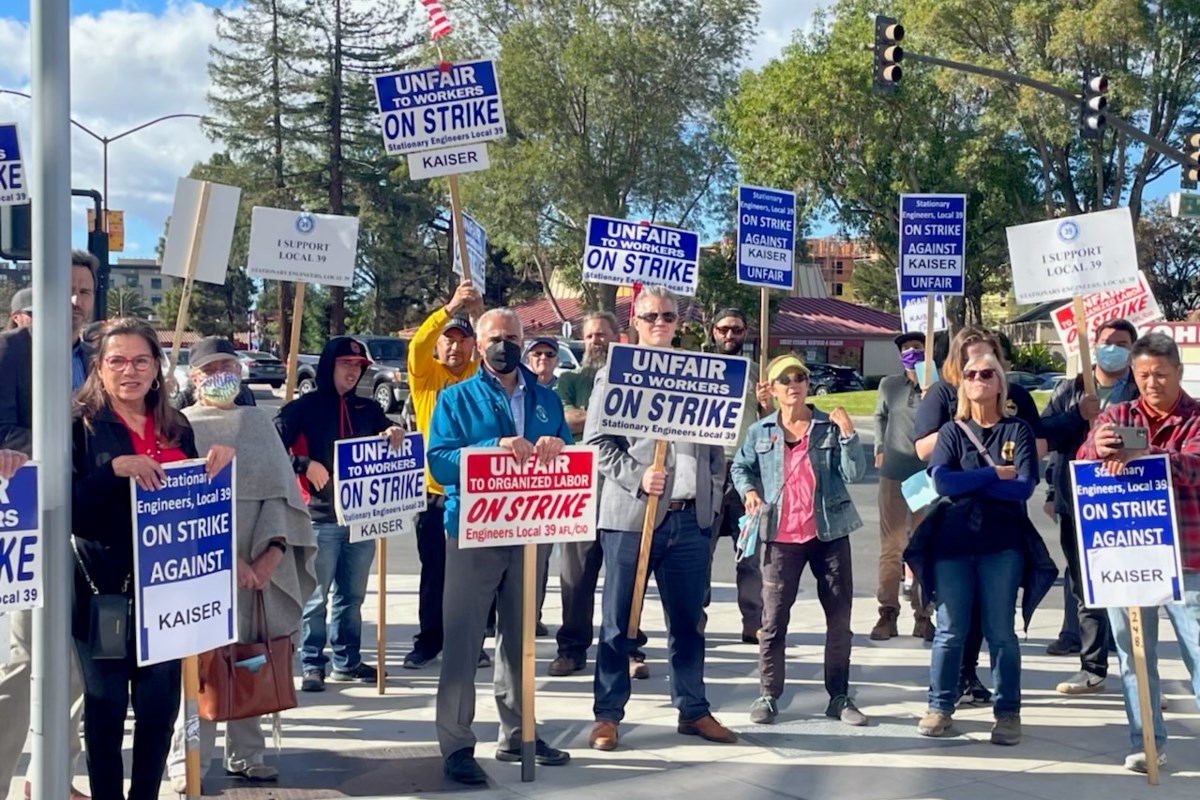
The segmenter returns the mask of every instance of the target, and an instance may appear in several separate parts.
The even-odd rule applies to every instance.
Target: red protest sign
[[[567,446],[550,464],[542,465],[534,458],[523,464],[518,463],[510,452],[501,448],[472,448],[463,450],[460,466],[459,548],[468,548],[594,540],[596,536],[597,496],[596,449],[584,446]]]
[[[1116,319],[1124,319],[1136,326],[1162,319],[1163,315],[1143,272],[1138,272],[1138,286],[1133,288],[1095,293],[1085,297],[1084,302],[1088,333],[1088,341],[1092,341],[1096,330],[1104,322]],[[1076,354],[1079,349],[1073,303],[1069,303],[1051,311],[1051,320],[1068,355]]]

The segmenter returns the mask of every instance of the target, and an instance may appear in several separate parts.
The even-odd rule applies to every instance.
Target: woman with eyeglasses
[[[73,634],[84,682],[84,735],[93,800],[124,800],[122,746],[127,710],[132,696],[134,716],[132,780],[128,800],[154,800],[158,795],[180,699],[181,664],[176,660],[139,668],[131,634],[134,616],[133,559],[130,480],[146,491],[161,488],[165,478],[162,464],[198,457],[191,428],[184,416],[170,407],[162,381],[163,354],[154,329],[140,320],[129,318],[113,321],[102,334],[90,373],[76,398],[73,428],[73,546],[76,556]],[[216,475],[234,458],[233,448],[213,446],[207,453],[207,473]]]
[[[1018,589],[1026,580],[1027,569],[1041,560],[1027,555],[1026,537],[1032,529],[1025,505],[1039,480],[1037,448],[1030,426],[1008,413],[1008,387],[1002,364],[992,352],[970,357],[961,373],[955,418],[941,427],[928,471],[942,499],[918,529],[905,555],[937,609],[937,629],[932,646],[928,710],[917,728],[923,736],[943,736],[952,725],[964,647],[976,608],[989,646],[996,695],[991,742],[1000,745],[1014,745],[1020,742],[1020,650],[1014,627],[1014,610]],[[1026,586],[1026,604],[1037,602]]]
[[[784,650],[790,614],[805,566],[811,567],[827,625],[824,660],[824,681],[830,699],[825,715],[853,726],[868,724],[848,694],[852,634],[850,626],[853,590],[849,534],[863,525],[845,485],[862,480],[867,468],[859,437],[847,412],[839,407],[828,415],[807,403],[809,370],[794,354],[777,357],[768,366],[768,383],[778,411],[759,420],[749,430],[731,465],[731,476],[752,524],[757,524],[764,547],[762,564],[763,608],[759,644],[760,697],[750,706],[751,721],[766,725],[775,721],[785,678]]]

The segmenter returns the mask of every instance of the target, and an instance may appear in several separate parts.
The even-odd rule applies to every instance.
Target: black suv
[[[363,345],[371,362],[361,378],[356,390],[357,395],[374,399],[386,414],[405,404],[409,393],[406,368],[408,341],[394,337],[367,335],[352,335],[351,338]],[[301,395],[316,388],[316,370],[319,356],[300,355],[297,373],[297,388]]]
[[[810,371],[810,393],[819,395],[842,392],[861,391],[865,389],[865,384],[861,376],[852,368],[817,362],[811,362],[807,364]]]

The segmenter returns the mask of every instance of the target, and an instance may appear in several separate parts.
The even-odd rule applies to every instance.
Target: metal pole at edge
[[[67,720],[71,701],[69,675],[71,631],[69,626],[72,578],[69,550],[71,461],[71,365],[68,357],[73,337],[70,305],[71,249],[70,213],[71,187],[69,0],[30,0],[31,80],[33,100],[31,186],[34,309],[32,387],[34,458],[41,462],[41,517],[44,607],[33,612],[31,683],[31,726],[32,754],[30,774],[33,800],[59,800],[68,796],[70,787]]]

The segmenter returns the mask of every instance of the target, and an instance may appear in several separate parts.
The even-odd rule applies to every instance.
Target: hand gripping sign
[[[334,456],[335,510],[339,524],[350,526],[350,542],[370,540],[415,531],[414,518],[426,508],[424,436],[419,433],[408,433],[399,450],[392,449],[387,438],[373,436],[341,440],[336,443]]]

